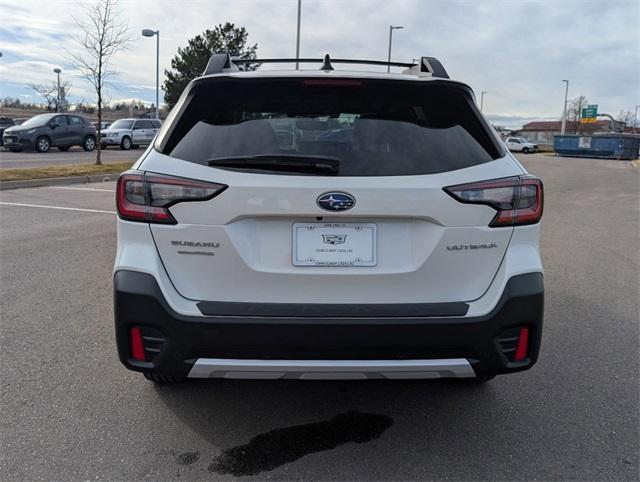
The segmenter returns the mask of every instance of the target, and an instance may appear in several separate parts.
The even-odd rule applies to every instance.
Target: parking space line
[[[88,212],[97,213],[116,214],[116,212],[114,211],[101,210],[82,208],[77,208],[57,206],[52,206],[33,204],[7,202],[0,202],[0,205],[4,205],[24,207],[42,208],[49,209]]]
[[[110,192],[114,194],[115,190],[108,189],[92,188],[76,187],[58,186],[50,186],[47,188],[52,189],[74,190],[83,191],[95,191]]]

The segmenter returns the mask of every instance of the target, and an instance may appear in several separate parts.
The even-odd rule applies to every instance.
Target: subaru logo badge
[[[317,198],[317,205],[322,209],[329,211],[343,211],[351,209],[355,206],[355,198],[347,193],[341,192],[330,192],[323,194]]]

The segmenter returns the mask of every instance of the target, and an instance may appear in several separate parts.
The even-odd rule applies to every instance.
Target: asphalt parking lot
[[[86,152],[79,147],[70,148],[68,152],[61,152],[56,148],[52,148],[49,152],[44,154],[33,151],[12,152],[0,147],[0,169],[5,168],[21,168],[44,167],[59,165],[80,164],[86,164],[95,162],[96,156],[96,151]],[[144,151],[144,147],[134,150],[125,151],[115,147],[111,147],[102,151],[102,160],[104,163],[115,162],[132,161],[138,158]]]
[[[546,198],[541,245],[545,266],[546,307],[544,336],[539,363],[530,371],[497,378],[481,387],[453,382],[395,381],[334,382],[196,381],[160,389],[119,365],[113,336],[111,269],[115,253],[114,183],[0,191],[1,439],[0,479],[7,480],[158,480],[231,478],[387,480],[506,480],[637,480],[639,476],[639,273],[640,169],[625,161],[556,158],[543,155],[519,156],[528,169],[545,180]]]

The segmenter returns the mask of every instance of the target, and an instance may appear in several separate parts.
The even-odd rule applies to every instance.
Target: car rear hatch
[[[490,228],[496,217],[496,206],[472,203],[443,188],[490,179],[520,179],[522,168],[504,153],[475,108],[470,90],[461,84],[442,81],[395,81],[337,78],[251,79],[220,77],[196,82],[183,96],[160,133],[154,149],[138,169],[146,172],[146,192],[165,192],[167,184],[187,183],[177,200],[166,208],[166,219],[149,225],[164,267],[176,289],[186,298],[202,301],[345,304],[435,303],[469,301],[479,298],[489,286],[500,265],[514,228],[511,223]],[[213,184],[191,184],[189,180]]]

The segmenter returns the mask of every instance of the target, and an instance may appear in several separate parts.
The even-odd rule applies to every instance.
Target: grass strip
[[[0,169],[0,181],[30,180],[37,179],[79,176],[102,174],[115,174],[120,173],[130,168],[134,161],[124,162],[110,163],[101,165],[89,164],[60,165],[54,166],[27,168],[12,168]]]

